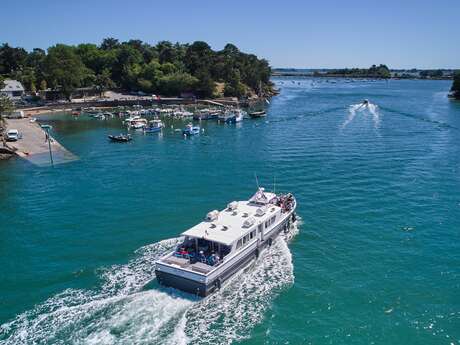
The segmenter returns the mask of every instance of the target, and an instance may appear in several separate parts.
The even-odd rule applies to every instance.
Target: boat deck
[[[177,266],[181,268],[193,271],[199,273],[206,274],[213,270],[216,266],[210,266],[206,264],[199,262],[194,263],[192,264],[189,259],[177,257],[176,257],[172,255],[162,260],[165,263],[170,265]]]

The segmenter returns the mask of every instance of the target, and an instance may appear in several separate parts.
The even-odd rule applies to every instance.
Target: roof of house
[[[1,89],[0,90],[2,92],[9,92],[20,91],[24,91],[24,87],[23,86],[19,81],[15,80],[11,80],[7,79],[8,80],[4,80],[4,87]]]
[[[182,235],[205,239],[226,245],[230,245],[252,230],[256,226],[264,222],[275,214],[281,208],[269,202],[277,195],[265,192],[260,190],[249,200],[234,202],[230,203],[229,206],[233,204],[233,207],[228,207],[220,212],[216,215],[214,210],[207,215],[214,215],[214,218],[202,222],[182,233]]]

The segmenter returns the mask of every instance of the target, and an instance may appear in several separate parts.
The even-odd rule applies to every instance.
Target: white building
[[[23,86],[19,81],[13,80],[4,80],[4,86],[1,90],[0,88],[0,93],[5,95],[9,97],[11,99],[18,99],[22,97],[25,91]]]

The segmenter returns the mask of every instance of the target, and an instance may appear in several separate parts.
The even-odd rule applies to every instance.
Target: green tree
[[[104,50],[112,50],[118,47],[119,46],[119,42],[118,39],[113,38],[109,37],[104,39],[103,40],[100,46],[101,49]]]
[[[457,70],[454,75],[453,83],[451,89],[451,93],[452,97],[457,98],[455,99],[460,99],[460,70]]]
[[[156,60],[152,60],[151,62],[143,66],[142,70],[139,76],[138,86],[142,91],[147,92],[159,92],[159,83],[160,79],[164,76],[162,69],[162,65]]]
[[[188,73],[182,72],[174,72],[176,73],[169,74],[163,77],[159,80],[158,91],[162,94],[169,96],[179,96],[181,92],[193,91],[199,80]]]
[[[82,85],[83,81],[88,75],[89,71],[82,62],[80,58],[76,53],[74,47],[61,44],[59,44],[48,49],[48,54],[45,61],[45,69],[48,83],[54,90],[59,90],[64,94],[66,98],[70,100],[71,95],[74,90]]]
[[[0,72],[21,81],[27,90],[45,89],[49,86],[55,90],[60,90],[69,98],[74,89],[83,86],[94,87],[102,92],[108,88],[119,87],[129,91],[143,91],[177,95],[182,91],[192,91],[200,97],[213,97],[217,81],[225,84],[225,95],[241,96],[252,90],[259,93],[270,93],[272,86],[270,81],[271,71],[268,62],[252,54],[245,54],[232,44],[227,44],[222,51],[214,51],[206,42],[198,41],[191,44],[184,44],[161,41],[154,46],[137,39],[121,42],[114,38],[105,38],[100,45],[83,43],[76,46],[58,45],[49,48],[47,53],[38,47],[28,54],[24,49],[11,47],[7,44],[0,45]]]
[[[112,72],[112,79],[119,85],[124,88],[128,90],[134,89],[137,85],[136,81],[142,69],[141,65],[142,66],[144,62],[142,56],[140,52],[130,45],[122,44],[121,46],[117,51],[116,62],[113,67]]]
[[[210,47],[206,42],[196,41],[188,47],[185,55],[185,59],[184,63],[188,70],[191,74],[197,76],[198,70],[201,74],[205,70],[210,71],[213,61],[213,52]]]
[[[100,74],[96,75],[94,84],[96,88],[99,92],[101,96],[103,95],[104,91],[105,91],[114,87],[115,83],[110,79],[111,75],[109,70],[108,69],[104,69]]]
[[[10,98],[5,95],[1,94],[0,95],[0,115],[5,114],[7,114],[13,111],[14,109],[13,103],[12,102]]]
[[[42,81],[41,79],[40,86],[40,90],[45,90],[49,87],[47,87],[47,83],[45,79],[43,79]]]
[[[5,42],[0,48],[0,74],[9,74],[15,71],[17,71],[23,68],[25,64],[27,56],[27,52],[22,48],[15,48],[10,46]]]
[[[10,72],[10,77],[15,80],[17,80],[21,82],[26,90],[28,91],[32,91],[33,87],[35,84],[37,79],[36,74],[37,74],[37,70],[32,67],[24,67],[23,69],[15,71],[11,73]]]
[[[241,81],[240,74],[239,70],[235,69],[234,69],[231,74],[231,75],[225,85],[224,92],[224,96],[236,97],[240,97],[245,96],[246,92],[246,87]]]
[[[195,90],[198,96],[204,98],[208,98],[213,96],[215,91],[215,83],[213,79],[212,79],[209,71],[205,68],[201,68],[200,70],[196,72],[195,77],[199,80],[196,84],[196,88]]]

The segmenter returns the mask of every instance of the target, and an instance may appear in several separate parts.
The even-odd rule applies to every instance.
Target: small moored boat
[[[125,135],[122,134],[118,135],[109,135],[108,137],[111,141],[116,142],[128,142],[132,140],[132,138],[129,134]]]
[[[266,115],[266,111],[262,110],[263,111],[251,112],[248,114],[251,118],[256,118],[265,117]]]
[[[190,136],[199,134],[201,129],[199,126],[192,126],[194,125],[190,123],[182,130],[182,134],[186,136]]]
[[[135,118],[129,121],[124,121],[127,122],[128,129],[143,129],[148,126],[147,125],[148,121],[146,119],[138,117],[135,117]]]
[[[238,109],[233,114],[233,115],[225,119],[225,122],[228,124],[232,124],[237,123],[243,121],[244,117],[244,113],[243,111]]]
[[[149,121],[149,125],[148,126],[143,128],[143,131],[146,133],[151,133],[160,132],[164,126],[163,122],[161,120],[157,119]]]

